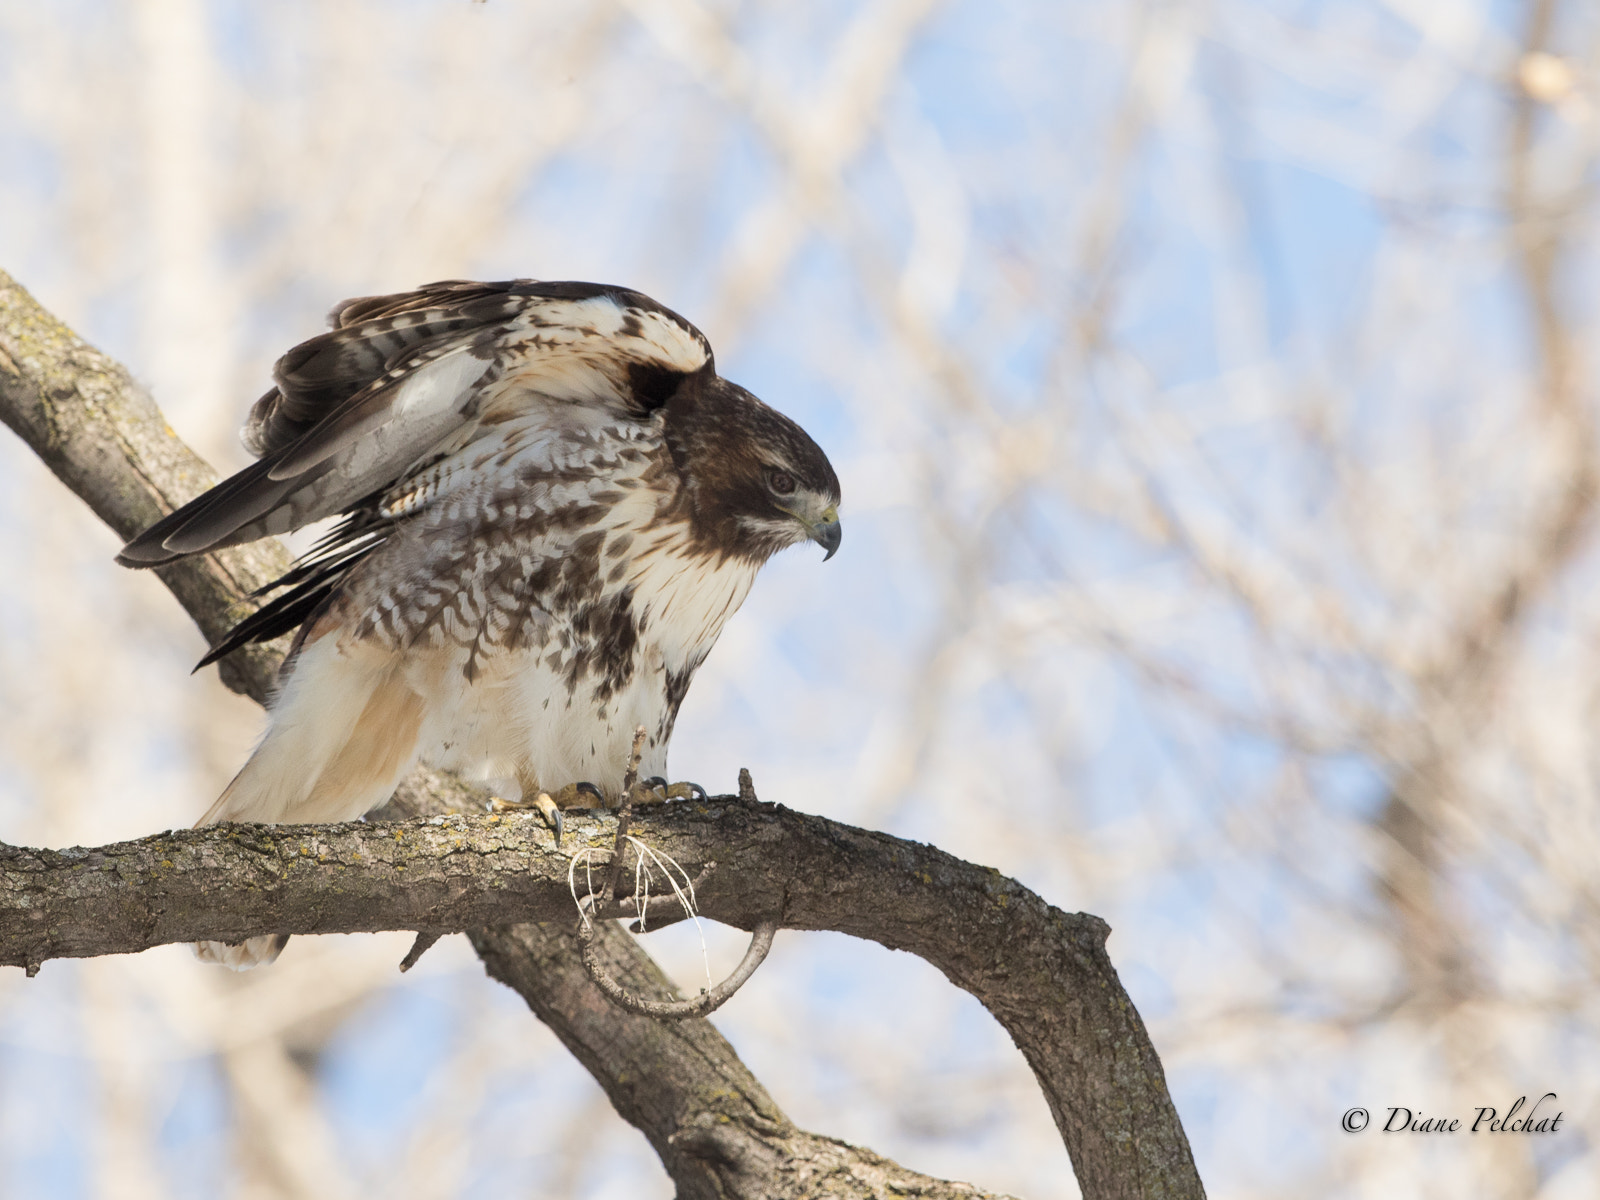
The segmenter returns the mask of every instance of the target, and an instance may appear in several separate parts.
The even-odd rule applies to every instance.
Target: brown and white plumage
[[[281,593],[222,640],[205,662],[248,642],[298,630],[264,741],[201,821],[319,822],[351,819],[382,803],[418,761],[553,791],[583,780],[616,798],[634,727],[647,728],[641,775],[664,775],[672,723],[692,677],[771,553],[809,538],[837,548],[839,483],[825,455],[797,425],[716,374],[709,343],[688,321],[639,293],[597,284],[440,282],[406,294],[348,301],[332,314],[333,330],[293,348],[275,366],[276,387],[255,404],[243,436],[260,460],[156,524],[125,547],[119,561],[149,567],[346,514],[342,523],[277,586]],[[271,959],[271,938],[212,955],[235,963]]]

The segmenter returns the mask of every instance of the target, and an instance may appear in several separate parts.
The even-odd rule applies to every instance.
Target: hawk
[[[275,386],[254,404],[242,437],[258,461],[166,517],[124,546],[119,562],[149,568],[343,515],[330,533],[267,590],[279,594],[221,638],[201,666],[245,644],[295,632],[263,741],[198,824],[232,821],[295,823],[352,820],[383,803],[418,762],[486,778],[514,778],[560,834],[561,807],[618,803],[635,727],[645,727],[640,776],[665,778],[673,723],[693,676],[774,552],[810,539],[832,556],[840,544],[840,482],[822,449],[794,422],[718,374],[707,338],[683,317],[634,290],[585,282],[437,282],[407,293],[350,300],[334,310],[329,331],[293,347],[274,365]],[[273,960],[285,939],[268,935],[237,946],[201,942],[201,957],[240,967]]]

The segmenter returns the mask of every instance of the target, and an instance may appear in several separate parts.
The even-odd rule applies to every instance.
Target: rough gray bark
[[[216,472],[176,436],[148,394],[121,365],[82,340],[43,308],[9,275],[0,270],[0,416],[79,497],[124,540],[216,483]],[[240,598],[283,573],[291,558],[276,540],[270,539],[161,568],[158,574],[212,642],[238,619]],[[270,693],[282,648],[257,645],[233,655],[220,666],[223,680],[232,690],[261,699]]]
[[[226,826],[167,834],[92,850],[0,849],[0,962],[33,968],[49,957],[127,952],[166,942],[260,934],[402,929],[436,933],[468,929],[491,974],[517,989],[591,1070],[622,1113],[651,1139],[684,1197],[846,1195],[974,1195],[972,1188],[920,1177],[865,1151],[794,1129],[707,1021],[655,1022],[609,1006],[578,964],[565,856],[536,819],[471,815],[386,823],[286,827]],[[702,912],[742,929],[771,918],[787,929],[834,929],[919,954],[981,1000],[1012,1035],[1033,1068],[1068,1147],[1084,1197],[1200,1197],[1203,1192],[1156,1053],[1105,952],[1108,927],[1096,917],[1061,912],[1012,880],[921,845],[730,796],[638,815],[634,832],[699,876]],[[87,346],[0,272],[0,414],[116,531],[127,536],[207,485],[214,476],[175,436],[123,368]],[[282,549],[256,546],[168,569],[162,577],[211,637],[238,615],[241,593],[282,568]],[[413,813],[474,807],[472,789],[430,773],[409,782],[395,802]],[[616,978],[638,992],[664,986],[654,963],[631,940],[610,929],[602,945]],[[232,667],[230,685],[261,700],[269,693],[275,655],[262,650]],[[570,824],[572,843],[609,849],[615,819],[603,816]]]

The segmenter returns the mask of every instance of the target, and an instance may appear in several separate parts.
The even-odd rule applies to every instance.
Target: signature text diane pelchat
[[[1425,1134],[1484,1133],[1537,1134],[1558,1132],[1564,1115],[1553,1103],[1558,1099],[1556,1092],[1548,1092],[1529,1106],[1527,1095],[1520,1097],[1506,1109],[1488,1106],[1477,1107],[1469,1118],[1425,1115],[1422,1111],[1402,1106],[1390,1106],[1380,1132]],[[1371,1118],[1368,1109],[1357,1107],[1345,1111],[1341,1123],[1346,1132],[1357,1133],[1368,1128]]]

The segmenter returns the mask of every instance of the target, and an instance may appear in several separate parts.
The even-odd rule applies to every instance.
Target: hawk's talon
[[[661,780],[665,800],[686,800],[703,801],[708,798],[708,794],[702,786],[696,783],[685,781],[669,784]]]
[[[602,808],[608,806],[604,794],[597,785],[586,781],[579,781],[564,786],[555,793],[554,802],[558,808]]]
[[[657,788],[653,780],[642,780],[634,784],[629,795],[625,799],[636,807],[656,805],[664,802],[664,796]]]
[[[512,801],[496,796],[490,799],[487,806],[490,812],[500,814],[508,811],[532,809],[536,810],[553,833],[555,846],[560,847],[564,823],[558,803],[546,792],[539,790],[531,800],[525,797],[516,801]]]
[[[549,794],[541,791],[536,797],[534,803],[553,833],[555,847],[559,849],[561,844],[564,822],[561,810]]]
[[[634,785],[633,799],[635,804],[660,804],[675,800],[689,800],[704,801],[708,795],[705,789],[696,783],[688,782],[669,783],[663,776],[653,776]]]

